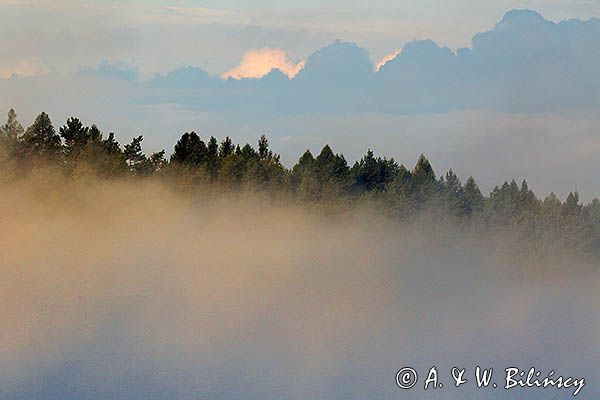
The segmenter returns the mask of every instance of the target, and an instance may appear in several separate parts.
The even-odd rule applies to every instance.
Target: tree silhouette
[[[326,144],[316,157],[307,149],[289,170],[280,163],[280,156],[271,150],[266,136],[260,136],[256,150],[250,143],[240,146],[227,137],[219,143],[216,137],[211,137],[206,145],[194,131],[184,133],[175,145],[169,163],[165,159],[165,150],[146,156],[142,148],[143,136],[136,137],[122,148],[113,132],[105,138],[97,125],[85,126],[78,118],[72,117],[56,132],[48,115],[43,111],[25,131],[19,123],[15,111],[10,109],[6,123],[0,127],[0,160],[6,168],[27,172],[31,161],[44,163],[74,177],[84,174],[94,174],[102,178],[130,176],[139,179],[148,179],[158,175],[166,182],[187,182],[188,190],[212,188],[259,191],[279,196],[288,196],[304,203],[343,205],[373,204],[377,211],[399,220],[410,219],[426,211],[430,217],[461,223],[468,220],[469,226],[494,232],[509,231],[522,245],[535,250],[554,247],[568,249],[600,257],[600,199],[587,204],[581,204],[578,192],[569,193],[564,202],[552,193],[543,200],[538,199],[525,180],[519,185],[514,180],[495,187],[487,197],[483,195],[474,178],[470,176],[463,185],[452,169],[438,179],[428,159],[422,154],[412,171],[390,159],[378,157],[370,149],[350,169],[344,156],[336,153]]]
[[[60,136],[56,132],[48,115],[44,111],[41,114],[37,116],[34,122],[26,131],[23,135],[22,141],[24,145],[25,153],[28,155],[40,158],[45,158],[50,160],[54,160],[59,158],[62,149]]]

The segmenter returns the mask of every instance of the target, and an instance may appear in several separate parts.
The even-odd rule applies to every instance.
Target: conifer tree
[[[464,200],[464,190],[460,180],[451,168],[445,175],[440,178],[440,185],[443,190],[445,212],[450,215],[461,216],[465,213]]]
[[[187,132],[183,134],[174,147],[174,151],[171,157],[171,162],[180,164],[181,165],[197,167],[201,165],[206,159],[208,154],[208,150],[205,144],[196,133],[192,131],[193,132]]]
[[[484,209],[484,198],[478,186],[473,177],[469,177],[466,182],[463,189],[463,204],[464,210],[466,215],[470,216],[474,214],[480,214]]]
[[[291,188],[294,192],[298,189],[302,182],[305,176],[313,172],[315,160],[311,152],[307,149],[300,158],[293,168],[292,168],[290,180]]]
[[[25,153],[32,156],[45,158],[51,160],[59,158],[61,151],[61,138],[56,132],[48,115],[44,111],[41,114],[37,116],[34,122],[26,131],[23,135],[23,144],[25,149]]]
[[[0,127],[0,134],[11,141],[15,141],[21,137],[24,133],[24,130],[17,118],[17,115],[14,109],[10,109],[8,113],[7,121],[4,125]]]
[[[218,174],[219,162],[219,147],[217,139],[215,137],[211,136],[208,143],[207,150],[207,154],[206,169],[212,181],[216,180]]]
[[[578,192],[570,192],[562,208],[562,212],[563,216],[572,218],[580,215],[582,208],[579,203],[579,196]]]
[[[418,160],[416,165],[412,173],[412,179],[416,186],[421,187],[419,186],[433,185],[436,181],[436,177],[432,167],[428,159],[423,155],[421,155]]]
[[[84,126],[82,122],[78,118],[72,117],[67,120],[65,125],[61,127],[59,131],[60,135],[64,140],[67,152],[71,152],[77,147],[86,143],[88,128]]]
[[[264,134],[259,138],[258,145],[258,151],[259,157],[262,161],[263,160],[267,158],[269,154],[269,144],[267,139],[265,135]]]
[[[124,152],[125,160],[131,172],[137,172],[143,165],[146,160],[146,156],[143,154],[141,144],[143,140],[143,136],[141,135],[133,138],[131,143],[124,146]]]
[[[218,156],[219,146],[216,138],[212,136],[210,137],[207,147],[207,155],[209,159],[216,159]]]
[[[219,157],[224,158],[234,153],[235,149],[232,141],[228,135],[221,143],[219,150]]]

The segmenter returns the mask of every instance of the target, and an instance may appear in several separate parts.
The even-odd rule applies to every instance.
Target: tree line
[[[57,131],[48,115],[42,112],[28,128],[24,130],[12,108],[5,124],[0,127],[0,154],[8,168],[17,173],[24,173],[38,164],[52,165],[68,176],[91,174],[101,178],[158,179],[191,189],[259,192],[310,204],[350,207],[368,204],[391,218],[409,220],[425,214],[430,217],[494,232],[511,231],[531,249],[550,247],[567,249],[600,257],[600,200],[596,199],[586,204],[581,203],[577,192],[571,192],[563,202],[554,193],[541,200],[530,190],[526,182],[504,182],[485,197],[472,176],[463,183],[452,170],[437,176],[427,158],[422,155],[411,170],[391,158],[378,157],[370,150],[351,166],[342,155],[336,153],[327,145],[315,156],[307,149],[291,169],[285,167],[277,154],[273,153],[265,136],[261,136],[256,146],[235,144],[228,136],[219,142],[214,136],[205,141],[195,132],[185,132],[174,146],[172,155],[167,160],[164,150],[146,156],[142,148],[143,136],[134,137],[130,143],[121,146],[112,132],[106,135],[95,125],[86,126],[76,117],[69,118]]]

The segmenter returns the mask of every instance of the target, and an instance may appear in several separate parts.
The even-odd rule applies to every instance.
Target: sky
[[[0,23],[2,34],[0,41],[5,52],[0,63],[0,74],[6,76],[12,73],[37,74],[52,71],[67,72],[104,61],[127,63],[137,66],[144,75],[167,71],[182,65],[196,65],[214,74],[222,74],[236,67],[246,52],[266,47],[280,49],[301,60],[319,48],[338,38],[354,42],[369,50],[374,62],[395,51],[411,40],[431,38],[441,45],[455,49],[468,46],[473,35],[490,27],[510,8],[533,8],[549,19],[600,17],[600,2],[593,0],[530,0],[526,1],[500,0],[482,2],[477,0],[438,1],[418,0],[330,1],[299,0],[287,1],[207,1],[191,0],[169,1],[140,0],[118,1],[108,0],[92,1],[52,0],[0,0]]]
[[[96,123],[105,132],[114,131],[121,143],[143,133],[146,151],[170,150],[181,133],[194,130],[204,138],[230,136],[237,141],[254,143],[263,132],[289,167],[307,147],[316,154],[327,143],[353,163],[369,149],[411,167],[422,152],[428,156],[439,174],[453,168],[464,180],[472,174],[486,192],[507,179],[526,180],[539,195],[555,192],[561,197],[576,189],[585,200],[600,196],[600,184],[593,171],[600,169],[597,114],[600,103],[600,0],[394,1],[254,1],[142,1],[0,0],[0,113],[13,107],[26,127],[40,111],[47,111],[58,127],[70,116],[79,116],[86,124]],[[529,9],[535,11],[509,12],[514,9]]]
[[[331,219],[281,204],[267,206],[250,198],[191,201],[150,182],[123,183],[65,180],[42,171],[15,183],[0,169],[2,222],[0,226],[0,320],[0,399],[305,399],[402,398],[392,379],[401,366],[450,370],[451,366],[529,367],[590,379],[580,398],[599,398],[597,351],[600,335],[598,323],[598,265],[569,257],[525,257],[510,245],[509,233],[492,239],[444,226],[417,228],[384,223],[368,212]],[[369,0],[277,0],[168,1],[146,0],[0,0],[0,120],[13,107],[25,127],[42,111],[48,112],[57,130],[72,115],[125,143],[141,133],[146,153],[166,149],[168,157],[177,139],[186,131],[255,144],[262,133],[289,168],[307,148],[316,154],[328,143],[352,164],[370,149],[412,168],[421,153],[429,158],[438,176],[452,168],[464,182],[472,175],[486,194],[505,180],[526,180],[539,197],[554,192],[562,199],[577,189],[585,202],[600,196],[600,19],[600,0]],[[485,391],[470,389],[443,392],[444,399],[569,398],[568,391]],[[427,400],[442,396],[422,391],[404,394]]]

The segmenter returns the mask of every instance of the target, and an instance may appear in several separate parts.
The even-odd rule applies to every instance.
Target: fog
[[[422,152],[430,159],[436,172],[440,174],[452,169],[464,180],[473,175],[485,194],[508,179],[527,180],[531,188],[541,197],[553,192],[563,200],[570,191],[579,191],[582,200],[589,201],[600,196],[600,181],[596,178],[600,163],[596,155],[600,149],[600,141],[596,132],[600,120],[596,109],[578,109],[541,113],[509,113],[487,110],[470,110],[418,115],[397,115],[378,113],[305,114],[265,118],[244,118],[234,115],[191,110],[174,104],[148,105],[131,103],[144,97],[138,90],[124,83],[92,77],[83,77],[68,83],[63,80],[36,81],[12,80],[5,91],[0,91],[0,112],[6,113],[13,106],[23,126],[29,126],[42,109],[48,112],[57,130],[70,116],[76,116],[89,125],[96,123],[106,133],[113,131],[120,143],[127,143],[136,135],[143,134],[145,152],[164,150],[170,155],[176,142],[184,132],[195,130],[205,141],[212,135],[220,139],[229,136],[236,142],[254,144],[261,133],[267,134],[274,152],[280,154],[286,167],[292,167],[306,148],[317,155],[325,144],[330,144],[335,151],[344,154],[350,165],[363,156],[370,147],[379,156],[393,157],[411,169]],[[82,97],[79,87],[86,87],[90,94]],[[56,92],[61,92],[61,102],[55,102]],[[37,95],[33,98],[25,94],[32,91]],[[26,89],[20,90],[22,84],[27,84]]]
[[[587,379],[579,398],[594,398],[600,395],[597,350],[600,344],[598,266],[561,253],[535,258],[514,252],[508,239],[483,237],[455,227],[387,221],[369,209],[332,215],[283,201],[268,201],[252,195],[187,195],[153,182],[101,182],[85,178],[72,182],[48,172],[38,172],[25,179],[2,178],[0,202],[0,324],[0,398],[5,399],[358,399],[479,399],[540,399],[572,397],[572,390],[473,389],[473,384],[454,389],[449,374],[451,366],[492,368],[499,373],[512,366]],[[415,389],[403,392],[395,384],[395,373],[406,365],[416,368],[421,380]],[[422,391],[422,384],[428,368],[436,365],[446,389]]]

